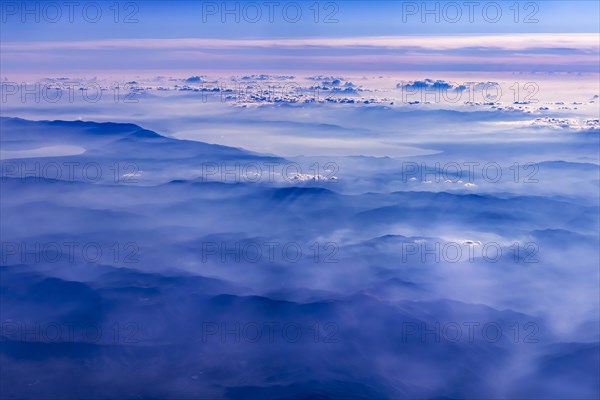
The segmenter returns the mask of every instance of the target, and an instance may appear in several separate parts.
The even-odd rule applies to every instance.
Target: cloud
[[[202,78],[203,77],[197,76],[192,76],[186,79],[185,80],[186,83],[203,83],[207,81]]]
[[[317,66],[347,70],[367,70],[406,69],[435,70],[443,67],[447,70],[500,70],[517,65],[524,69],[558,71],[598,72],[598,59],[597,36],[592,34],[511,34],[506,35],[456,36],[407,36],[283,39],[209,39],[191,38],[169,39],[119,39],[41,42],[4,42],[0,45],[3,55],[3,71],[42,68],[60,64],[63,69],[66,62],[90,69],[99,65],[106,69],[149,68],[189,69],[193,68],[216,69],[241,69],[246,68],[284,70],[313,69]]]
[[[179,49],[274,48],[296,48],[317,47],[354,48],[363,47],[393,49],[404,48],[418,48],[434,50],[478,49],[503,49],[508,50],[551,49],[579,49],[597,52],[597,34],[572,33],[574,34],[519,34],[464,36],[399,36],[290,39],[212,39],[192,38],[170,39],[120,39],[18,43],[14,42],[2,43],[2,50],[10,51],[57,50],[72,49],[76,50],[131,49]]]

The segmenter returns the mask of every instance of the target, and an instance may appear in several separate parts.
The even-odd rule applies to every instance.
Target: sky
[[[599,68],[599,3],[595,1],[479,2],[312,2],[170,2],[138,1],[134,2],[80,2],[72,6],[59,2],[3,2],[1,21],[2,77],[25,72],[36,74],[112,71],[177,70],[256,70],[275,71],[298,70],[404,71],[408,70],[451,71],[505,71],[597,73]]]

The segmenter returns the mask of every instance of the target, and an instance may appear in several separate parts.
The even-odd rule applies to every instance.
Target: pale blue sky
[[[17,71],[37,71],[41,73],[66,74],[70,71],[207,69],[214,70],[237,68],[254,71],[302,69],[403,70],[424,70],[586,72],[598,72],[600,1],[458,1],[454,2],[392,1],[366,2],[352,1],[311,1],[247,2],[201,2],[115,1],[81,2],[71,10],[61,2],[3,2],[1,19],[2,55],[0,62],[4,76]],[[416,36],[440,37],[445,45],[440,49],[435,39],[415,44],[409,39]],[[457,35],[474,39],[457,46],[449,46]],[[362,38],[362,43],[337,43],[335,39]],[[318,38],[318,42],[284,43],[280,39],[302,40]],[[393,44],[377,42],[378,37],[398,37]],[[187,39],[224,39],[220,40],[185,43]],[[258,39],[257,43],[249,44],[248,39]]]
[[[512,0],[476,1],[480,5],[473,8],[473,22],[469,21],[469,1],[448,2],[444,1],[379,1],[375,2],[347,1],[278,1],[279,6],[273,6],[273,23],[269,19],[269,7],[263,0],[254,2],[138,1],[133,2],[121,1],[80,2],[73,10],[73,22],[69,21],[69,8],[61,6],[61,15],[58,19],[55,9],[43,2],[2,2],[2,41],[21,42],[45,40],[103,39],[112,38],[241,38],[330,37],[451,34],[545,33],[599,32],[600,1],[516,1]],[[434,14],[425,14],[426,22],[422,22],[423,3],[428,10],[434,10],[438,3],[440,22],[436,23]],[[225,8],[234,10],[238,4],[239,24],[235,20],[235,14],[222,15]],[[92,4],[84,10],[84,6],[90,3],[99,4],[102,15],[95,23],[96,9]],[[303,13],[295,23],[296,10],[296,4]],[[494,3],[499,5],[502,15],[497,18]],[[36,3],[40,22],[35,21]],[[257,18],[257,8],[252,5],[259,5],[261,16]],[[315,4],[318,4],[319,14],[315,15]],[[119,13],[113,8],[116,2],[119,6]],[[24,9],[34,11],[23,16]],[[459,4],[459,11],[450,3]],[[520,13],[515,15],[515,3]],[[130,23],[122,22],[129,16]]]

